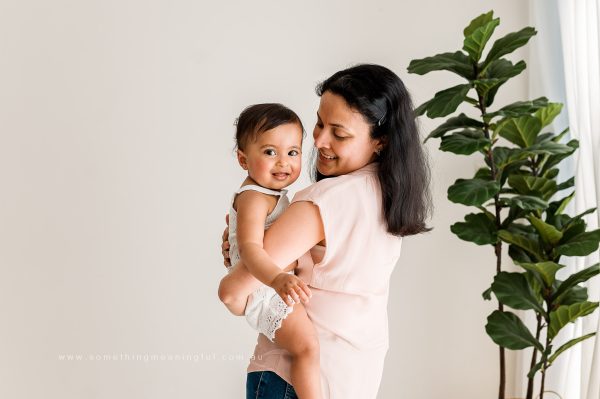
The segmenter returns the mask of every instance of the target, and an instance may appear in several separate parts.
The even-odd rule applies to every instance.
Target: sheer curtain
[[[533,98],[545,94],[550,100],[565,103],[562,118],[555,121],[555,131],[560,131],[568,124],[570,128],[570,136],[579,140],[580,148],[561,170],[564,180],[574,174],[576,196],[567,210],[569,214],[577,214],[587,209],[600,206],[600,0],[533,0],[530,7],[531,23],[539,32],[530,59],[530,91]],[[560,333],[555,343],[555,349],[569,340],[593,331],[597,332],[596,336],[573,347],[559,358],[549,370],[546,380],[546,389],[557,393],[564,399],[600,399],[600,317],[598,310],[591,315],[579,320]],[[566,268],[557,276],[563,280],[566,275],[582,269],[599,261],[599,251],[585,258],[565,259]],[[598,301],[600,294],[600,277],[596,277],[587,283],[590,301]],[[599,211],[587,216],[588,230],[598,229],[600,223]],[[521,352],[518,360],[519,372],[528,367],[530,352]],[[521,388],[527,384],[521,376],[515,378],[517,394],[523,395]],[[539,392],[539,384],[534,391]]]

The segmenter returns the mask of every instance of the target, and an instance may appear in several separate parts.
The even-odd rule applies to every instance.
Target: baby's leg
[[[280,346],[290,352],[292,356],[291,373],[292,384],[300,399],[321,399],[320,362],[319,343],[315,328],[309,318],[303,305],[295,303],[293,312],[289,314],[283,322],[281,327],[276,331],[274,341]]]
[[[232,314],[240,316],[244,314],[248,297],[254,291],[261,286],[260,281],[253,277],[242,262],[238,262],[221,281],[219,288],[219,297]]]
[[[230,312],[239,316],[243,315],[246,307],[248,296],[263,284],[252,275],[242,261],[232,267],[228,275],[221,280],[218,292],[220,300],[224,303]],[[291,271],[296,267],[297,263],[296,261],[284,268],[284,271]]]

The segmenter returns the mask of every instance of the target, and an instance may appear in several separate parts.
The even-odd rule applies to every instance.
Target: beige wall
[[[313,85],[338,69],[360,62],[382,63],[399,73],[419,104],[456,81],[449,73],[438,73],[422,77],[405,73],[410,60],[462,47],[462,28],[474,17],[493,8],[502,19],[501,34],[527,25],[527,3],[519,0],[387,1],[254,1],[250,2],[148,1],[26,1],[0,2],[0,398],[243,398],[244,370],[256,336],[242,320],[229,315],[216,297],[217,280],[224,274],[218,249],[230,195],[243,176],[232,155],[232,121],[246,104],[278,100],[298,111],[310,134],[318,101]],[[431,234],[405,239],[401,260],[392,278],[389,309],[391,342],[379,398],[478,398],[495,396],[497,381],[497,350],[484,332],[485,318],[495,305],[479,296],[492,280],[494,259],[491,249],[461,242],[448,229],[470,209],[447,202],[445,190],[456,178],[470,176],[480,160],[438,152],[438,141],[428,144],[432,162],[436,211]],[[527,97],[525,73],[498,96],[498,104]],[[191,355],[193,360],[143,360],[145,355]],[[424,134],[440,121],[422,120]],[[60,360],[60,355],[83,355],[83,360]],[[102,360],[87,357],[113,355],[117,358]],[[120,357],[142,355],[140,361]],[[295,188],[308,184],[305,178]]]

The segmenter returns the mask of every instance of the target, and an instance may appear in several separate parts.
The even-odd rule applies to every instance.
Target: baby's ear
[[[240,165],[244,170],[248,170],[247,162],[247,158],[245,154],[244,154],[242,150],[238,149],[237,152],[237,158]]]

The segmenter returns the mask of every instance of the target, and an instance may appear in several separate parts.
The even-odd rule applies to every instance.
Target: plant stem
[[[533,392],[535,375],[530,378],[528,378],[528,382],[527,389],[526,399],[533,399]],[[541,332],[542,326],[542,315],[538,313],[537,317],[536,340],[538,340]],[[534,347],[533,350],[532,358],[530,366],[530,371],[536,365],[537,359],[537,348]]]
[[[543,399],[544,390],[545,382],[546,371],[545,368],[547,363],[545,360],[544,364],[544,368],[542,371],[541,386],[540,390],[539,399]]]
[[[552,339],[551,339],[549,331],[550,319],[549,318],[545,320],[548,327],[546,330],[546,343],[544,348],[544,352],[542,356],[543,361],[541,381],[541,385],[539,399],[543,399],[544,390],[546,373],[548,364],[548,353],[546,353],[551,344]],[[546,300],[546,306],[548,311],[548,316],[552,308],[552,303],[548,297]]]
[[[498,399],[504,399],[505,397],[506,376],[505,353],[505,348],[499,345],[500,371],[500,377]],[[484,126],[483,130],[486,138],[490,140],[489,126],[485,119],[486,111],[485,101],[481,93],[477,90],[478,100],[478,107],[480,111]],[[499,193],[494,194],[495,216],[495,222],[497,231],[501,228],[501,222],[500,217],[501,207]],[[491,176],[492,180],[497,181],[497,171],[492,150],[493,142],[488,149],[486,155],[489,161],[491,172]],[[499,238],[495,245],[495,254],[497,259],[496,266],[496,273],[499,274],[501,272],[502,242]],[[498,300],[498,310],[503,313],[503,304]],[[477,76],[477,66],[475,66],[475,76]]]

